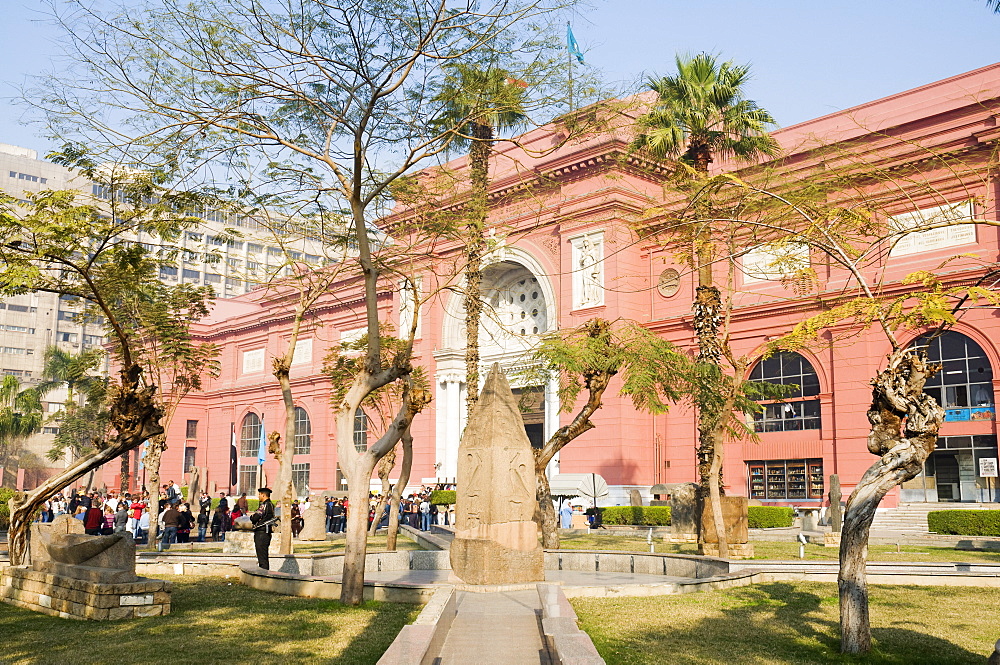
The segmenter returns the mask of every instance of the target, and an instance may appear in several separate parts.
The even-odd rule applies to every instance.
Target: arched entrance
[[[515,394],[525,394],[529,408],[523,415],[526,432],[533,445],[540,445],[558,426],[557,386],[554,378],[545,385],[526,385],[517,375],[540,336],[555,325],[554,291],[538,265],[530,256],[513,248],[505,248],[503,258],[483,270],[482,296],[484,305],[480,328],[480,381],[484,380],[493,363],[498,363],[507,375]],[[467,417],[465,402],[467,387],[465,383],[465,310],[463,297],[458,293],[447,307],[443,330],[443,348],[435,353],[437,363],[436,382],[436,479],[447,483],[457,475],[457,450]]]

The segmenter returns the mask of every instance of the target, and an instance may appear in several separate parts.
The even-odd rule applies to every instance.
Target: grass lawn
[[[1000,563],[1000,552],[968,551],[944,547],[914,546],[901,545],[897,554],[895,545],[872,544],[869,548],[869,560],[874,561],[966,562],[971,563]],[[610,535],[590,534],[561,536],[561,547],[565,549],[586,549],[649,552],[649,545],[645,539]],[[795,542],[753,541],[755,559],[799,560],[799,545]],[[806,544],[806,560],[838,560],[839,548]],[[664,543],[654,537],[655,553],[697,554],[697,545]]]
[[[160,576],[174,582],[171,615],[117,622],[87,622],[59,619],[0,603],[0,663],[24,665],[107,665],[141,663],[145,665],[195,663],[208,665],[233,663],[355,665],[377,662],[402,627],[413,620],[420,609],[415,605],[371,602],[356,608],[347,608],[334,601],[290,597],[250,589],[230,577]]]
[[[760,664],[864,663],[894,665],[925,664],[943,665],[972,663],[982,665],[1000,634],[1000,588],[871,586],[871,614],[874,649],[866,658],[840,656],[837,585],[817,583],[770,583],[735,589],[682,595],[641,598],[572,599],[581,624],[609,665],[669,664],[673,665]]]

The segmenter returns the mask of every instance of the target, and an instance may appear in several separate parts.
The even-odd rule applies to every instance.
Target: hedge
[[[748,527],[757,529],[764,528],[773,528],[792,527],[794,518],[794,509],[791,507],[777,506],[748,506]]]
[[[8,488],[0,488],[0,529],[6,530],[9,526],[9,518],[10,520],[8,500],[16,494],[15,490]]]
[[[436,505],[450,505],[456,503],[456,490],[435,490],[431,492],[429,503]]]
[[[945,510],[929,512],[927,516],[929,531],[942,534],[966,535],[975,536],[1000,536],[1000,510]]]
[[[615,525],[664,526],[669,526],[671,522],[671,510],[669,506],[616,506],[602,509],[603,524]]]

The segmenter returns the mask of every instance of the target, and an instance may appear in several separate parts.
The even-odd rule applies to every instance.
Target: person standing
[[[199,512],[197,519],[198,533],[197,542],[205,542],[206,531],[209,525],[209,511],[205,510]]]
[[[235,507],[239,509],[240,515],[245,515],[249,513],[249,505],[247,497],[245,492],[235,501]]]
[[[571,528],[573,511],[569,500],[565,500],[560,510],[561,522],[561,528],[566,529]]]
[[[259,508],[250,516],[251,521],[254,526],[254,543],[259,568],[269,569],[269,547],[271,542],[274,513],[274,507],[270,499],[272,489],[264,487],[258,489]]]
[[[129,512],[127,502],[123,500],[118,503],[118,508],[115,514],[113,530],[115,534],[125,532],[129,521]]]
[[[163,534],[158,550],[162,551],[169,548],[171,544],[175,543],[180,522],[181,516],[175,505],[171,503],[161,515],[160,519],[163,526]]]
[[[206,491],[202,491],[201,495],[199,499],[199,512],[207,514],[211,512],[211,499]]]
[[[85,534],[90,535],[100,535],[103,522],[103,514],[101,510],[95,503],[85,509],[83,519]]]
[[[430,509],[430,504],[427,496],[426,495],[421,498],[419,506],[420,516],[420,531],[429,531],[430,529],[431,518]]]

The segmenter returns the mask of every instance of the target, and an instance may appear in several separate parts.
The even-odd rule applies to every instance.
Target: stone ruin
[[[498,365],[494,364],[486,380],[459,447],[455,536],[450,547],[450,560],[453,573],[465,583],[479,585],[498,585],[536,582],[544,579],[543,554],[539,543],[537,526],[532,519],[536,502],[534,458],[516,399]]]
[[[0,596],[5,602],[28,609],[65,618],[97,620],[112,620],[170,614],[170,582],[141,578],[136,575],[135,544],[128,532],[105,536],[85,535],[82,522],[67,515],[60,515],[50,523],[34,523],[31,527],[29,546],[29,565],[8,566],[0,571]]]

